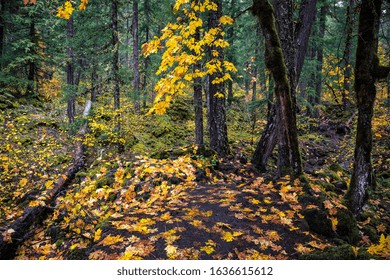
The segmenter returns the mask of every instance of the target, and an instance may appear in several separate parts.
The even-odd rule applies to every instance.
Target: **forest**
[[[390,2],[383,0],[6,0],[0,2],[0,260],[244,260],[327,260],[390,259],[390,43]]]

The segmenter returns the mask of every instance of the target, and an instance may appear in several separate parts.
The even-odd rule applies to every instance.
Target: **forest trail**
[[[278,184],[268,183],[248,164],[234,163],[224,161],[219,164],[218,170],[198,175],[194,184],[181,184],[181,178],[172,177],[170,195],[154,200],[152,195],[143,203],[136,203],[117,212],[95,233],[95,241],[70,244],[60,244],[70,250],[66,258],[95,259],[295,259],[302,253],[307,253],[315,249],[325,249],[329,244],[327,240],[310,232],[301,212],[303,208],[298,201],[298,195],[303,193],[298,180],[295,186],[290,186],[288,180],[281,180]],[[66,256],[54,255],[55,249],[45,257],[52,258],[61,258]],[[25,245],[36,244],[37,240],[29,240]],[[22,247],[22,251],[28,256],[28,249]],[[42,240],[43,233],[35,236]],[[49,245],[38,241],[44,247]],[[113,203],[118,205],[121,198]],[[38,258],[38,255],[28,257]],[[318,206],[312,205],[308,208]]]

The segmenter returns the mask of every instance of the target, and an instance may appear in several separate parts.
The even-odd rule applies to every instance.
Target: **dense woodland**
[[[383,0],[126,0],[0,0],[0,259],[390,259],[390,104],[389,81],[390,57],[390,2]]]

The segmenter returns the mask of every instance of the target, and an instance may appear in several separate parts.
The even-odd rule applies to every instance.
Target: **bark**
[[[134,106],[135,110],[139,110],[140,109],[140,105],[139,101],[140,97],[140,83],[139,62],[139,51],[138,47],[139,43],[138,24],[139,24],[138,15],[138,0],[133,0],[133,18],[132,25],[133,47],[133,65],[134,77],[133,81],[134,99]]]
[[[224,84],[220,83],[212,84],[215,79],[221,78],[222,74],[218,72],[211,75],[209,81],[209,92],[208,90],[210,106],[209,113],[209,120],[210,148],[213,150],[220,156],[224,156],[229,153],[229,149],[227,133],[226,116],[226,106]],[[216,28],[219,24],[219,19],[222,15],[222,0],[213,1],[218,5],[217,11],[210,12],[209,23],[208,21],[209,28]],[[223,49],[219,47],[215,46],[210,46],[210,53],[209,57],[212,57],[211,52],[216,50],[219,54],[217,58],[218,60],[223,61]],[[222,93],[223,97],[215,96]]]
[[[382,0],[363,0],[361,6],[359,18],[359,34],[356,54],[355,87],[358,111],[358,119],[354,157],[354,163],[350,186],[347,196],[349,202],[350,210],[356,214],[360,214],[368,195],[368,189],[375,187],[375,178],[371,162],[372,140],[372,120],[376,95],[375,81],[379,78],[389,75],[389,68],[383,68],[378,65],[377,48],[378,41],[377,32],[377,26],[380,19]]]
[[[352,37],[353,33],[354,24],[354,20],[353,13],[355,5],[355,0],[349,0],[349,5],[347,6],[346,17],[346,37],[344,53],[343,57],[344,61],[344,89],[342,93],[343,109],[348,110],[350,104],[347,96],[351,92],[350,88],[351,70],[350,66],[351,60]]]
[[[296,51],[295,66],[296,64],[296,82],[300,81],[299,80],[300,76],[303,66],[308,45],[308,41],[316,15],[316,8],[317,0],[303,0],[300,7],[299,16],[299,20],[295,28],[295,42],[297,50]]]
[[[278,175],[289,174],[296,176],[302,174],[302,167],[298,144],[297,129],[295,120],[288,76],[288,71],[283,56],[281,43],[276,29],[272,6],[265,0],[254,0],[253,14],[258,17],[264,36],[267,56],[266,57],[266,64],[272,75],[275,82],[275,94],[278,112],[277,133],[279,147],[278,164]]]
[[[27,87],[26,94],[32,96],[34,95],[34,85],[36,70],[36,65],[34,57],[32,60],[31,58],[28,64],[29,66],[28,75],[28,83]],[[36,55],[35,54],[36,37],[35,34],[35,24],[33,20],[30,24],[29,30],[29,34],[30,40],[34,47],[33,46],[32,52],[32,56]]]
[[[119,49],[118,26],[118,1],[116,0],[112,0],[112,38],[113,54],[112,67],[114,86],[114,108],[115,110],[120,109],[120,101],[119,68]]]
[[[130,32],[131,28],[130,24],[130,20],[128,17],[126,20],[126,47],[127,45],[126,50],[125,59],[127,67],[130,69],[131,65],[130,58],[130,52],[129,54],[130,46]]]
[[[77,139],[81,139],[76,142],[75,152],[72,163],[69,166],[56,181],[53,188],[49,193],[45,195],[45,205],[31,207],[27,207],[23,214],[12,223],[8,228],[13,232],[9,235],[10,240],[6,240],[4,236],[0,235],[0,259],[14,259],[18,247],[25,239],[30,237],[29,235],[31,231],[32,227],[39,225],[47,216],[50,212],[50,208],[54,207],[56,199],[62,194],[66,193],[66,188],[70,185],[76,174],[84,165],[84,151],[83,138],[87,130],[87,122],[78,130]],[[91,108],[92,102],[88,101],[84,110],[84,117],[87,116]]]
[[[254,79],[252,85],[252,101],[255,101],[256,99],[257,89],[258,71],[259,67],[258,63],[260,54],[261,41],[260,43],[261,30],[259,26],[256,29],[256,42],[255,46],[254,63],[253,77]]]
[[[143,107],[146,108],[147,98],[148,98],[147,87],[147,78],[149,65],[150,61],[150,57],[149,56],[145,58],[144,63],[144,67],[143,86]],[[150,23],[151,9],[149,0],[144,0],[145,22]],[[149,24],[146,24],[145,31],[145,41],[149,43],[150,33]]]
[[[204,135],[203,130],[204,132],[203,123],[203,111],[202,88],[202,79],[198,77],[194,79],[193,89],[194,91],[194,100],[195,122],[195,144],[199,147],[201,152],[203,151],[204,147]],[[201,71],[202,64],[199,60],[193,67],[194,72]],[[200,39],[200,32],[197,28],[194,38],[197,43]],[[198,0],[191,1],[197,3]]]
[[[96,71],[96,65],[93,65],[92,71],[91,74],[91,82],[92,86],[91,97],[91,101],[94,102],[96,101],[98,91],[97,86],[97,81],[98,79]]]
[[[320,12],[320,16],[319,20],[320,24],[319,29],[319,40],[317,48],[317,55],[316,60],[317,58],[316,73],[316,85],[315,92],[316,90],[315,99],[314,101],[316,105],[321,103],[322,87],[322,78],[323,58],[324,54],[323,53],[323,41],[325,36],[326,26],[326,17],[328,9],[328,6],[325,5],[321,7]]]
[[[232,104],[233,98],[233,81],[229,80],[227,82],[227,102],[229,106]],[[230,25],[228,28],[227,32],[227,36],[229,44],[232,46],[234,45],[234,25]],[[230,62],[233,62],[235,56],[234,55],[234,48],[230,49],[229,55],[227,57]],[[236,0],[232,0],[230,4],[230,8],[231,10],[235,9],[236,5]],[[232,15],[233,19],[235,17],[235,13],[233,10]]]
[[[69,124],[73,123],[74,122],[75,114],[75,97],[73,92],[74,78],[74,54],[73,50],[71,46],[71,42],[74,35],[74,27],[73,18],[70,18],[67,22],[67,35],[68,43],[67,52],[66,72],[67,80],[67,84],[69,88],[68,95],[67,112]]]
[[[1,0],[0,3],[1,7],[0,14],[0,58],[1,56],[0,63],[0,71],[2,70],[3,66],[3,60],[5,48],[4,49],[5,37],[5,18],[4,20],[5,14],[5,10],[6,12],[5,5],[5,0]]]

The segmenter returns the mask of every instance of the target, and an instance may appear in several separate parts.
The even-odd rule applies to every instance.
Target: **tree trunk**
[[[202,88],[202,79],[199,77],[194,78],[193,90],[194,90],[194,100],[195,122],[195,143],[199,148],[201,152],[203,152],[204,146],[204,140],[203,115],[203,111]],[[193,68],[194,73],[198,71],[201,72],[201,68],[202,66],[200,61],[198,61]],[[200,32],[198,28],[194,34],[194,38],[196,42],[200,41]],[[196,5],[199,0],[192,0],[191,3],[195,2]],[[195,51],[193,55],[196,55]]]
[[[253,14],[258,17],[264,35],[266,48],[266,64],[273,76],[275,83],[275,94],[278,112],[277,135],[279,147],[278,164],[278,175],[289,174],[296,176],[302,174],[302,167],[299,149],[296,123],[294,114],[287,69],[284,61],[281,44],[276,29],[272,6],[265,0],[254,0]]]
[[[252,93],[252,101],[255,101],[256,99],[257,90],[258,72],[259,67],[258,63],[260,54],[260,47],[261,43],[260,40],[261,34],[261,30],[260,26],[257,26],[256,31],[256,41],[255,45],[254,64],[253,74]]]
[[[138,47],[139,43],[138,30],[138,22],[139,24],[138,15],[138,0],[133,0],[133,19],[132,24],[133,46],[133,64],[134,78],[133,82],[134,92],[134,107],[137,112],[140,108],[140,104],[139,102],[140,96],[140,83],[139,62],[139,51]]]
[[[223,74],[218,72],[210,75],[209,86],[209,97],[210,107],[209,116],[210,130],[209,128],[210,136],[210,148],[215,151],[220,156],[224,156],[229,153],[229,149],[227,133],[226,116],[226,106],[224,84],[222,83],[213,83],[214,80],[221,78]],[[222,15],[222,0],[217,0],[213,2],[217,4],[217,11],[210,12],[209,23],[208,22],[209,28],[217,28],[219,25],[219,19]],[[220,61],[223,61],[223,49],[214,45],[210,47],[210,53],[209,57],[213,57],[211,52],[216,51],[218,52],[218,57],[214,57]],[[223,95],[222,97],[217,95]]]
[[[231,80],[227,80],[227,102],[229,106],[232,104],[233,98],[233,81]],[[228,28],[227,33],[227,39],[231,47],[232,46],[234,45],[234,25],[230,25]],[[234,63],[235,56],[233,52],[235,52],[234,51],[233,47],[229,52],[227,58],[230,62]],[[230,4],[230,8],[232,12],[231,11],[233,19],[235,15],[235,14],[236,0],[232,0]]]
[[[147,83],[147,78],[149,65],[150,61],[150,57],[149,56],[145,58],[144,63],[144,67],[143,86],[143,107],[146,108],[147,98],[148,100]],[[151,10],[150,4],[149,0],[144,0],[144,4],[145,20],[148,23],[150,22]],[[149,43],[150,32],[149,25],[150,24],[146,24],[145,31],[145,41]]]
[[[342,93],[342,97],[343,107],[344,110],[348,110],[350,104],[347,95],[350,95],[351,91],[350,90],[351,68],[350,69],[351,57],[352,39],[354,24],[354,19],[353,15],[355,4],[355,0],[349,0],[349,5],[347,6],[346,19],[346,37],[344,53],[343,60],[344,58],[344,89]]]
[[[356,53],[355,88],[357,100],[358,114],[358,119],[354,159],[354,163],[350,186],[347,196],[350,206],[350,210],[356,214],[360,213],[367,198],[368,189],[375,186],[375,181],[374,174],[371,162],[372,140],[372,120],[376,95],[375,81],[380,78],[386,77],[389,73],[389,68],[380,67],[377,52],[378,41],[377,32],[377,25],[380,19],[382,0],[363,0],[361,6],[359,18],[359,32],[357,49]]]
[[[4,55],[5,47],[4,49],[5,39],[5,9],[5,0],[0,0],[1,9],[0,10],[0,72],[3,68],[3,63]]]
[[[131,66],[130,57],[130,51],[129,53],[130,47],[130,38],[131,28],[129,16],[126,20],[126,48],[125,59],[126,65],[130,70]]]
[[[295,28],[295,34],[296,54],[295,62],[296,66],[296,83],[299,81],[303,66],[308,45],[308,43],[313,24],[315,20],[316,14],[316,8],[317,0],[303,0],[300,7],[299,16],[299,20]]]
[[[323,57],[323,41],[325,36],[326,26],[326,16],[328,12],[328,7],[329,6],[325,5],[321,7],[320,12],[320,17],[319,22],[320,20],[319,32],[318,37],[319,35],[319,42],[317,48],[317,62],[316,69],[317,73],[316,78],[316,85],[315,104],[320,104],[321,102],[322,90],[322,79]]]
[[[97,88],[97,80],[98,80],[96,68],[97,67],[95,63],[92,67],[91,78],[92,91],[91,94],[91,101],[94,102],[96,101],[98,89]]]
[[[113,73],[114,89],[114,110],[116,110],[120,109],[120,101],[119,68],[119,49],[118,26],[118,4],[117,0],[112,0],[112,40],[113,52],[112,69]]]
[[[29,34],[30,40],[33,46],[33,48],[31,52],[32,57],[34,57],[29,60],[28,66],[29,64],[28,77],[28,83],[26,92],[28,96],[33,96],[34,94],[34,84],[36,71],[36,67],[35,58],[34,58],[36,50],[35,49],[36,43],[35,28],[35,24],[33,19],[30,25],[29,30]]]
[[[73,91],[74,79],[74,55],[73,50],[71,44],[72,39],[74,35],[74,27],[73,18],[71,17],[67,22],[67,37],[69,44],[67,48],[66,77],[67,75],[68,95],[67,112],[69,124],[73,123],[74,122],[75,114],[75,95]]]

